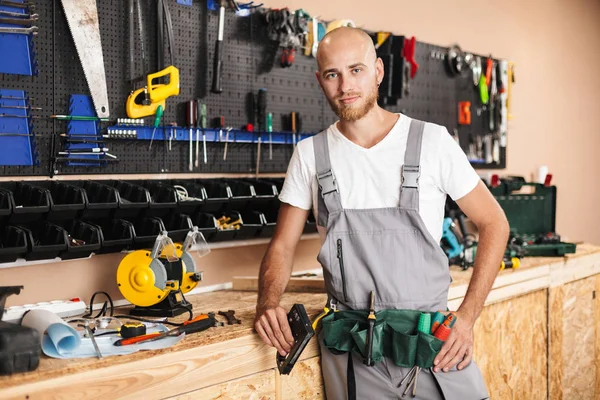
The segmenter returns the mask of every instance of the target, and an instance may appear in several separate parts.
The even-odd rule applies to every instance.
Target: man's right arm
[[[287,319],[287,311],[279,306],[280,299],[285,290],[292,272],[294,254],[310,211],[282,203],[279,212],[275,232],[262,261],[259,274],[259,288],[254,325],[257,332],[264,342],[275,347],[281,355],[285,355],[290,351],[294,341]]]

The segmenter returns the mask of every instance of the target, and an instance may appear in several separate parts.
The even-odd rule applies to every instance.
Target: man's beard
[[[378,87],[374,86],[372,91],[364,99],[362,106],[357,106],[353,103],[348,105],[343,104],[336,99],[328,99],[330,105],[335,114],[342,120],[351,122],[356,121],[364,117],[375,105],[378,99]],[[356,95],[352,93],[345,96],[348,97],[352,97]],[[356,100],[360,102],[360,99]]]

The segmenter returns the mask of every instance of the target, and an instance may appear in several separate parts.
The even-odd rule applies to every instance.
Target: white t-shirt
[[[331,163],[341,197],[342,208],[353,209],[395,207],[399,205],[401,174],[411,118],[401,114],[397,122],[391,130],[379,143],[368,149],[362,147],[352,142],[339,131],[335,122],[327,130]],[[419,181],[419,212],[428,230],[437,243],[441,240],[446,194],[456,201],[474,189],[480,179],[460,147],[450,135],[445,127],[431,123],[426,123],[424,130],[420,162],[421,170]],[[282,190],[279,196],[280,201],[308,211],[312,208],[316,219],[318,214],[318,190],[313,142],[311,137],[299,142],[290,161]],[[322,241],[325,237],[325,228],[318,226]]]

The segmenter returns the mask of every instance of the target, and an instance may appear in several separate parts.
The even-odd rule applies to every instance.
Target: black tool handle
[[[212,85],[212,93],[222,93],[222,58],[223,40],[217,40],[215,50],[214,65],[214,69]]]
[[[186,325],[177,328],[178,333],[186,333],[186,335],[198,332],[203,331],[215,325],[215,318],[210,316],[205,319],[200,320],[196,322]]]
[[[220,0],[219,16],[218,27],[218,32],[216,44],[215,48],[214,61],[212,88],[212,92],[217,93],[222,93],[222,67],[223,41],[225,18],[225,8],[226,4],[224,0]]]
[[[374,325],[375,321],[371,319],[368,322],[368,328],[366,340],[365,344],[366,348],[366,358],[364,362],[367,366],[373,366],[374,364],[373,359],[372,361],[373,339]]]

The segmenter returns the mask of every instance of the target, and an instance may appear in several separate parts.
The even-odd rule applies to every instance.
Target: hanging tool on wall
[[[225,16],[226,0],[219,0],[219,9],[218,32],[215,47],[213,73],[212,87],[211,91],[214,93],[222,93],[222,67],[223,63],[222,59],[223,53],[223,40],[224,34]]]
[[[99,27],[98,12],[96,4],[96,0],[83,1],[71,0],[61,0],[69,28],[71,32],[90,92],[96,113],[99,118],[108,118],[110,114],[103,54]]]
[[[186,104],[186,124],[189,129],[189,161],[188,168],[190,172],[193,171],[193,129],[196,124],[197,126],[197,103],[193,100],[189,100]]]
[[[132,91],[127,100],[126,105],[126,111],[129,118],[141,118],[155,114],[159,104],[165,109],[166,105],[165,100],[170,97],[179,95],[180,88],[179,71],[175,66],[174,53],[175,53],[172,23],[170,12],[166,2],[162,2],[164,14],[164,18],[167,28],[167,39],[169,47],[170,59],[170,65],[162,70],[151,74],[147,74],[149,69],[148,65],[147,50],[144,39],[144,26],[141,8],[141,0],[130,0],[129,7],[130,13],[130,27],[129,31],[130,35],[130,75]],[[140,39],[140,45],[142,60],[142,71],[143,75],[140,77],[135,77],[133,60],[134,54],[135,41],[131,25],[134,24],[133,17],[133,3],[137,11],[138,32]],[[156,80],[163,79],[168,76],[169,80],[169,84],[159,83],[155,83]],[[135,89],[140,81],[145,83],[143,88]],[[163,57],[162,53],[158,57]]]
[[[207,154],[206,139],[207,117],[207,108],[206,104],[202,103],[201,104],[198,99],[197,107],[198,119],[198,123],[202,131],[203,149],[203,158],[204,164],[207,164]],[[196,167],[198,167],[198,144],[199,138],[197,135],[196,150]]]

